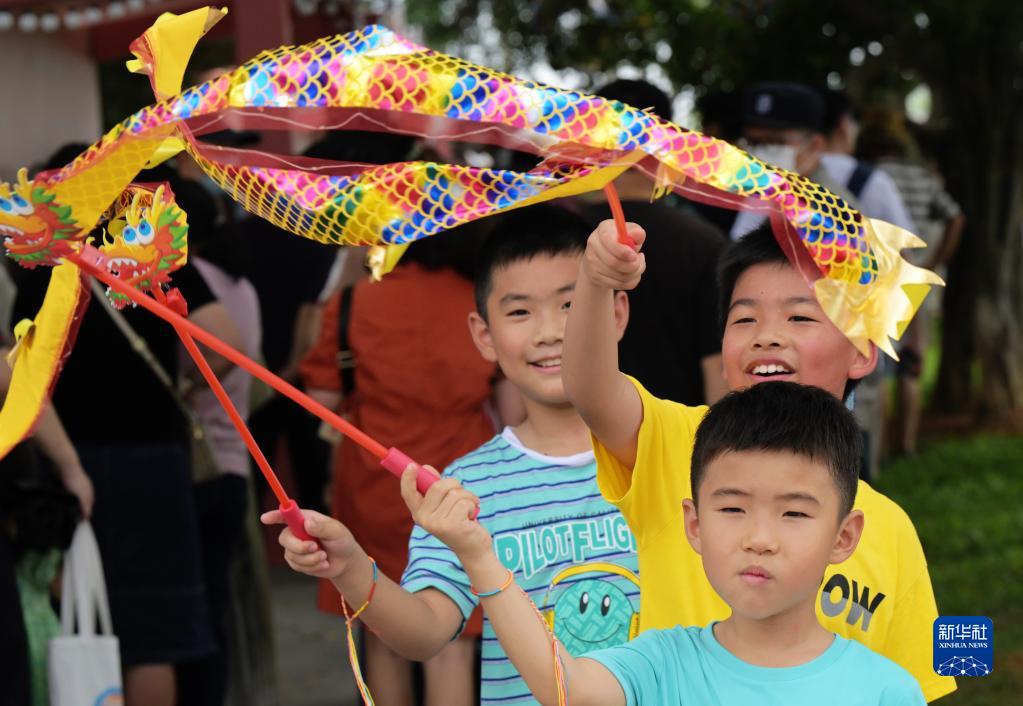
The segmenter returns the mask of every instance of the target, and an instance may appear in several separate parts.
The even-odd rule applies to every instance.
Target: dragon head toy
[[[121,196],[112,208],[111,216],[99,251],[104,257],[104,264],[109,271],[127,285],[143,290],[152,290],[170,281],[170,274],[184,264],[187,258],[187,215],[175,204],[170,186],[160,185],[153,189],[149,186],[131,185]],[[115,307],[122,308],[128,303],[128,298],[108,290],[108,296]]]
[[[62,255],[66,254],[79,237],[79,229],[72,215],[72,209],[57,202],[55,194],[47,188],[45,180],[28,180],[26,169],[20,169],[16,183],[12,184],[0,182],[0,237],[9,256],[21,265],[30,268],[40,265],[52,266],[58,264]]]

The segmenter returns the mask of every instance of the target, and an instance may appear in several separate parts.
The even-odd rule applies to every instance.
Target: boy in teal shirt
[[[555,664],[560,665],[567,694],[575,706],[615,706],[640,704],[810,706],[826,702],[833,706],[922,706],[926,703],[917,681],[903,668],[860,644],[824,630],[815,613],[815,598],[826,566],[847,560],[857,546],[865,522],[862,512],[854,509],[861,442],[856,423],[836,398],[821,389],[787,382],[769,382],[730,394],[710,409],[697,431],[692,460],[692,497],[683,501],[685,536],[700,557],[711,585],[732,610],[728,619],[702,627],[650,630],[628,644],[592,652],[581,658],[563,654],[552,660],[550,638],[525,594],[509,587],[509,572],[495,556],[491,537],[481,525],[466,518],[477,499],[464,487],[432,487],[425,497],[416,492],[414,471],[403,476],[403,492],[417,523],[449,545],[459,557],[504,648],[541,703],[561,703]]]

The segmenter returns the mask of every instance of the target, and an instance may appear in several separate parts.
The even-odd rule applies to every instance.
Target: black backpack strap
[[[341,390],[344,398],[350,398],[355,386],[355,358],[350,346],[349,333],[353,289],[354,285],[349,285],[340,292],[339,313],[338,346],[337,363],[340,371],[341,381]]]
[[[847,187],[854,197],[860,197],[866,184],[875,169],[872,166],[862,161],[857,161],[856,166],[847,184]]]

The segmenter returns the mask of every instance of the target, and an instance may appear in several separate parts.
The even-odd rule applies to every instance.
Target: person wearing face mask
[[[742,109],[742,146],[752,155],[769,164],[800,174],[825,187],[858,209],[858,202],[847,189],[833,180],[822,164],[822,156],[826,147],[826,138],[821,131],[825,107],[820,95],[808,87],[798,83],[778,82],[757,83],[748,88],[743,98]],[[731,238],[735,240],[754,229],[766,219],[766,215],[755,211],[744,211],[739,213],[730,231]]]
[[[803,84],[784,82],[757,83],[747,89],[743,98],[742,145],[751,154],[769,164],[800,174],[825,187],[855,208],[862,207],[844,181],[838,181],[827,168],[823,159],[830,143],[824,132],[826,105],[820,93]],[[865,480],[877,475],[882,443],[884,410],[883,389],[883,369],[873,373],[857,388],[853,408],[864,440],[860,474]],[[737,240],[764,223],[768,216],[758,211],[742,211],[737,216],[730,232],[731,239]]]
[[[822,126],[826,139],[825,150],[821,157],[822,166],[832,178],[844,185],[860,202],[862,214],[872,218],[876,218],[916,233],[915,224],[892,177],[884,171],[855,156],[860,128],[854,107],[849,97],[844,91],[828,89],[821,94],[825,105]]]

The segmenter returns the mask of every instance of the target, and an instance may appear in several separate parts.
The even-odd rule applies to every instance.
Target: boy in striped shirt
[[[541,205],[510,214],[502,220],[483,247],[476,275],[477,312],[469,316],[470,333],[484,358],[496,362],[521,395],[527,417],[450,466],[436,485],[441,490],[461,484],[481,499],[478,521],[491,534],[497,556],[532,598],[563,645],[573,655],[622,644],[639,633],[639,586],[636,542],[621,513],[600,496],[588,429],[567,399],[561,381],[561,351],[565,325],[589,229],[583,220],[555,206]],[[457,635],[478,601],[458,557],[440,541],[417,527],[410,538],[409,561],[400,586],[381,576],[361,619],[379,638],[404,657],[424,661]],[[332,519],[307,511],[306,530],[323,545],[300,541],[285,529],[280,538],[290,565],[300,572],[330,579],[349,603],[359,607],[370,593],[374,573],[369,559],[345,527]],[[482,652],[481,703],[513,706],[537,703],[485,620]],[[627,297],[621,292],[613,298],[617,337],[624,331],[628,313]],[[279,522],[275,513],[269,513],[263,521]]]

